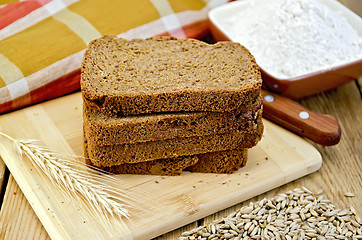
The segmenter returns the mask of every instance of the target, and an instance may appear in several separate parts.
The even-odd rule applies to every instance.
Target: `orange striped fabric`
[[[90,41],[105,34],[111,34],[126,38],[144,38],[156,35],[169,35],[186,38],[200,38],[208,32],[207,21],[207,12],[213,7],[226,3],[227,0],[126,0],[119,1],[113,0],[26,0],[18,2],[14,1],[0,6],[0,114],[46,100],[60,96],[79,89],[80,67],[84,50]]]

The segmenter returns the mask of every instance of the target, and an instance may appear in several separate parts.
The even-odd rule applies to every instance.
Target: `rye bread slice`
[[[216,152],[187,156],[183,156],[175,158],[161,159],[151,161],[136,163],[129,163],[106,167],[102,167],[101,169],[107,172],[115,174],[129,174],[152,175],[165,175],[172,176],[181,175],[182,171],[185,169],[192,172],[213,173],[217,173],[221,174],[225,173],[229,174],[237,170],[246,165],[248,149],[239,148],[220,152]],[[94,166],[90,160],[86,158],[86,163]],[[87,153],[85,153],[85,157],[87,157]],[[85,149],[87,147],[85,143]]]
[[[203,153],[221,151],[238,148],[250,148],[256,145],[262,137],[263,129],[262,117],[259,114],[255,120],[254,125],[247,130],[241,131],[237,130],[229,133],[201,136],[168,139],[168,140],[144,142],[131,144],[122,144],[102,146],[98,145],[91,136],[85,139],[87,141],[88,155],[92,162],[92,164],[98,167],[106,167],[128,163],[135,163],[167,158],[171,158],[188,155],[202,154]]]
[[[170,159],[162,159],[151,161],[137,163],[133,163],[123,164],[113,166],[105,167],[97,167],[104,171],[115,174],[129,174],[152,175],[164,175],[173,176],[180,175],[184,169],[188,167],[197,163],[198,159],[196,156],[184,156]],[[84,145],[85,151],[86,163],[92,166],[96,167],[88,158],[87,145],[86,141]]]
[[[210,173],[217,173],[222,174],[220,173],[230,174],[235,171],[239,170],[242,167],[246,165],[248,153],[248,149],[240,148],[235,149],[217,152],[213,152],[202,154],[196,155],[198,160],[197,163],[186,168],[186,170],[193,172]]]
[[[108,145],[134,143],[165,140],[167,139],[200,136],[215,134],[220,134],[238,130],[241,131],[247,131],[252,128],[258,115],[261,115],[262,107],[262,98],[260,98],[257,105],[253,109],[246,112],[237,114],[230,112],[194,112],[172,113],[163,113],[122,117],[109,116],[87,105],[87,100],[84,101],[84,110],[83,118],[84,124],[84,134],[89,140],[91,137],[93,142],[101,146]]]
[[[259,68],[254,58],[247,49],[238,43],[232,42],[219,42],[215,44],[210,44],[194,39],[180,39],[173,37],[154,37],[146,39],[135,39],[131,40],[121,39],[114,36],[104,36],[91,42],[86,50],[81,67],[81,86],[83,97],[89,101],[92,107],[109,115],[125,116],[149,113],[190,111],[212,111],[221,112],[238,111],[249,108],[259,98],[262,80]]]

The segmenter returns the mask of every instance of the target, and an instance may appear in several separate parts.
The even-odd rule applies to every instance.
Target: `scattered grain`
[[[344,197],[355,197],[355,194],[354,194],[350,192],[346,192],[344,195],[346,196]]]
[[[283,240],[306,239],[362,239],[362,233],[361,219],[356,215],[356,211],[352,206],[347,209],[337,209],[330,201],[322,196],[323,191],[321,190],[316,194],[304,187],[300,187],[283,194],[280,194],[270,199],[263,199],[258,202],[253,202],[237,211],[230,214],[225,218],[216,220],[207,227],[202,226],[194,230],[189,231],[182,234],[179,240],[204,239],[208,240],[215,239],[268,239]]]

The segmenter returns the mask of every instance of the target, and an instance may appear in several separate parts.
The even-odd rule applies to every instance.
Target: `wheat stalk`
[[[100,175],[96,168],[87,168],[85,164],[77,163],[77,157],[65,156],[52,151],[45,147],[35,144],[35,140],[18,140],[11,137],[4,133],[0,132],[0,135],[11,141],[14,147],[20,156],[25,156],[36,166],[59,188],[69,195],[83,200],[87,209],[97,216],[102,218],[108,223],[110,223],[110,218],[115,218],[121,221],[124,228],[123,217],[129,218],[129,213],[125,204],[119,203],[124,201],[128,198],[127,193],[122,193],[120,190],[112,188],[107,182],[114,182],[114,179],[108,175]]]

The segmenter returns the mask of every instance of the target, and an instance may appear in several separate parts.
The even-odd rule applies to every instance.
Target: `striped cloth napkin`
[[[7,0],[1,1],[0,10],[0,114],[39,102],[60,96],[79,89],[80,69],[83,54],[88,43],[94,39],[106,34],[116,35],[127,39],[138,38],[144,38],[157,35],[170,35],[183,38],[200,38],[208,32],[207,21],[207,14],[210,9],[227,2],[227,0],[76,0],[28,0],[22,1]]]

